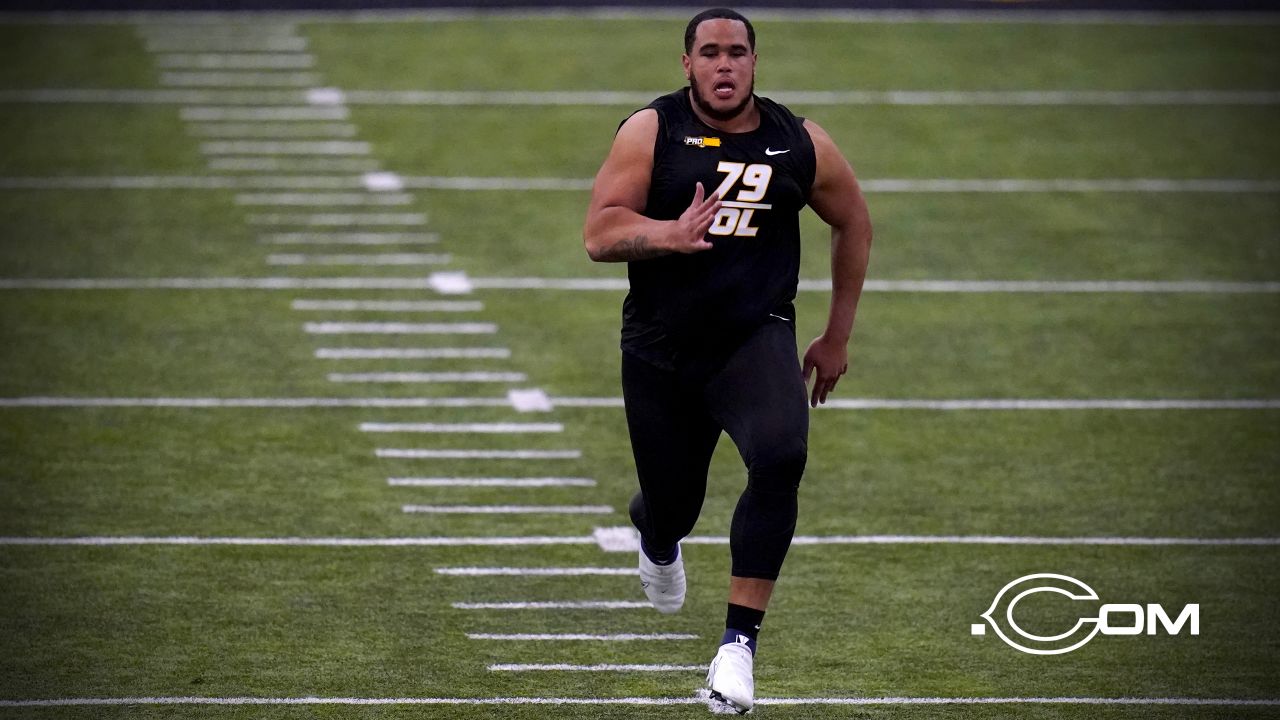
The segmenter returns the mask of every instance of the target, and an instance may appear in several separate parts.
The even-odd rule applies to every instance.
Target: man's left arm
[[[872,236],[872,228],[866,204],[851,166],[825,131],[815,123],[807,119],[804,124],[814,144],[816,159],[816,173],[809,204],[823,221],[831,227],[831,268],[832,292],[828,320],[824,332],[808,346],[803,358],[803,372],[806,385],[815,370],[816,378],[809,396],[812,408],[824,402],[848,367],[848,346],[867,267]]]

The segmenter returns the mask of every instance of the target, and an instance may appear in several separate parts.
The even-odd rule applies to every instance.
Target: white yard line
[[[332,266],[413,266],[448,265],[453,257],[449,254],[404,253],[353,254],[308,254],[286,253],[284,254],[269,254],[265,259],[266,264],[276,266],[300,266],[309,265]]]
[[[391,322],[387,323],[367,322],[312,322],[304,324],[304,332],[311,334],[384,334],[397,335],[420,334],[493,334],[497,332],[497,325],[492,323],[411,323]]]
[[[239,53],[204,52],[202,53],[160,53],[153,58],[158,68],[174,70],[306,70],[314,67],[316,58],[305,52],[271,53],[257,53],[251,52]]]
[[[330,107],[318,107],[307,105],[298,106],[267,106],[245,107],[211,106],[195,106],[185,107],[180,110],[180,118],[186,121],[213,122],[256,122],[260,121],[280,122],[344,121],[350,118],[350,109],[342,106]]]
[[[185,90],[177,89],[157,90],[135,89],[118,90],[79,88],[47,88],[24,90],[0,90],[0,103],[77,103],[110,104],[247,105],[259,106],[266,104],[295,105],[308,102],[309,92],[297,90],[266,91],[260,90]]]
[[[388,232],[380,233],[358,232],[332,232],[330,233],[273,233],[260,236],[259,243],[275,245],[307,245],[312,246],[335,245],[352,245],[367,246],[437,244],[440,239],[437,233],[408,233]]]
[[[412,202],[412,196],[402,193],[326,193],[313,192],[309,193],[242,193],[235,196],[235,204],[247,206],[292,206],[315,207],[355,206],[381,206],[406,205]]]
[[[607,664],[585,665],[561,664],[490,664],[487,669],[493,672],[541,672],[545,671],[558,672],[706,672],[707,666],[703,665],[643,664]],[[648,602],[634,604],[638,607],[652,607]]]
[[[390,312],[475,312],[484,310],[484,304],[479,301],[394,301],[297,299],[291,302],[291,309],[299,311],[367,311]]]
[[[371,150],[370,143],[362,141],[211,141],[200,144],[201,152],[210,155],[295,155],[316,156],[339,155],[369,155]]]
[[[175,536],[14,536],[0,537],[0,546],[269,546],[303,547],[502,546],[515,547],[549,545],[580,546],[598,546],[597,539],[592,535],[577,536],[411,537],[259,537]],[[1280,547],[1280,537],[1201,538],[1189,537],[1076,537],[969,535],[852,535],[848,536],[795,536],[794,546],[935,545],[1131,547]],[[438,568],[437,573],[449,575],[635,575],[639,571],[634,566],[627,568],[552,568],[488,567]],[[728,545],[728,536],[695,536],[681,541],[693,545]]]
[[[528,380],[526,373],[512,372],[386,372],[364,373],[329,373],[327,377],[328,381],[338,383],[522,383]]]
[[[476,478],[472,477],[456,478],[388,478],[387,482],[390,487],[483,487],[533,488],[550,487],[596,487],[596,480],[585,478],[537,477],[507,478]]]
[[[320,348],[315,351],[314,356],[318,359],[344,360],[361,359],[505,359],[511,357],[511,351],[506,348],[497,348],[478,347],[474,348]]]
[[[563,423],[415,423],[365,422],[359,424],[358,428],[360,432],[381,433],[441,433],[516,434],[539,433],[561,433],[564,429]]]
[[[490,407],[513,408],[512,402],[507,398],[390,398],[386,397],[356,398],[301,397],[291,398],[130,398],[20,397],[16,398],[0,398],[0,407],[45,407],[78,408],[101,407],[128,408],[175,408],[192,409],[235,408],[441,408]]]
[[[1042,410],[1260,410],[1280,408],[1280,399],[1129,399],[1125,398],[1103,399],[923,399],[846,399],[832,398],[818,408],[846,410],[935,410],[958,411],[980,410],[987,411]],[[623,399],[619,397],[550,397],[552,407],[623,407]]]
[[[209,159],[208,165],[211,170],[239,172],[364,172],[377,170],[378,164],[373,158],[333,157],[310,158],[304,157],[279,157],[264,156],[260,157],[217,157]]]
[[[321,78],[318,74],[311,72],[268,72],[246,71],[166,71],[160,75],[160,85],[172,87],[224,88],[303,88],[316,85]]]
[[[637,576],[639,572],[637,567],[469,567],[436,567],[435,572],[441,575],[475,577],[511,577],[530,576],[543,577],[614,576]]]
[[[467,610],[612,610],[651,608],[651,603],[644,601],[545,601],[523,602],[452,602],[452,608]]]
[[[153,53],[182,52],[242,53],[247,52],[267,53],[272,52],[299,52],[306,51],[308,46],[307,39],[303,37],[279,36],[245,37],[204,37],[196,35],[179,37],[171,36],[151,37],[145,41],[146,50]]]
[[[614,508],[604,505],[433,505],[407,504],[402,506],[403,512],[413,514],[545,514],[553,515],[574,514],[613,514]]]
[[[520,641],[604,641],[608,642],[631,641],[679,641],[700,639],[700,635],[684,633],[652,633],[648,634],[632,633],[602,634],[572,633],[467,633],[468,639],[477,640]]]
[[[285,139],[298,138],[354,138],[357,134],[357,127],[347,123],[290,122],[285,123],[258,121],[250,122],[205,122],[189,125],[187,129],[192,136],[199,138]]]
[[[0,707],[63,707],[216,705],[221,706],[431,706],[657,706],[703,705],[707,702],[702,697],[565,697],[543,696],[491,697],[321,697],[313,696],[267,697],[127,696],[0,700]],[[756,705],[879,706],[924,705],[1029,705],[1270,707],[1280,706],[1280,699],[1153,697],[989,697],[866,697],[756,698]]]
[[[406,448],[376,448],[375,457],[387,459],[505,459],[538,460],[581,459],[581,450],[449,450]]]
[[[317,214],[261,214],[249,215],[245,220],[252,225],[292,225],[312,227],[404,226],[421,226],[426,224],[426,215],[422,213],[321,213]]]

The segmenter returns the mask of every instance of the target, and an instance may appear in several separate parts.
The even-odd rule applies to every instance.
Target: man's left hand
[[[820,404],[824,403],[837,384],[841,376],[848,371],[848,356],[845,343],[829,340],[824,334],[810,343],[803,357],[803,377],[807,387],[811,375],[816,368],[816,379],[810,394],[811,407],[815,408]]]

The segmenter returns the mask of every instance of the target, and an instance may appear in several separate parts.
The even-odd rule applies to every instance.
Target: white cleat
[[[710,666],[707,677],[710,698],[730,706],[740,714],[744,714],[751,710],[754,704],[753,655],[745,644],[728,643],[721,646]]]
[[[683,563],[683,554],[677,544],[677,557],[670,565],[657,565],[647,558],[642,548],[639,552],[639,571],[641,586],[653,607],[663,614],[677,613],[684,603],[686,588],[686,581]]]

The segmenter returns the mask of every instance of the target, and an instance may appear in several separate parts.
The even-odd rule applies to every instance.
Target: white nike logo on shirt
[[[772,156],[786,153],[790,152],[790,149],[778,150],[773,150],[770,148],[766,148],[765,153],[768,156]]]

